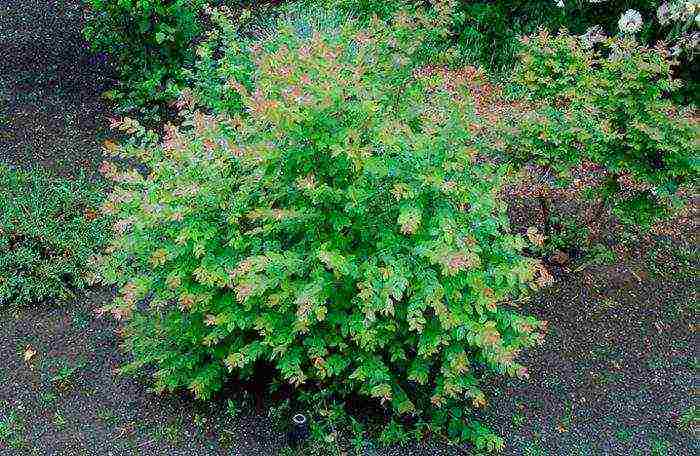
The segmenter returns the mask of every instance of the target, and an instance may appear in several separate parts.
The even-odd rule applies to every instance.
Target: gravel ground
[[[525,361],[530,368],[530,379],[527,383],[496,380],[491,395],[493,402],[485,414],[486,419],[508,439],[512,447],[508,454],[543,455],[697,455],[698,445],[690,433],[679,428],[680,415],[690,409],[697,386],[696,292],[697,288],[696,259],[688,246],[647,244],[633,255],[612,265],[598,265],[561,276],[554,286],[523,307],[523,311],[549,321],[552,327],[543,347],[531,351]]]
[[[531,376],[529,382],[494,378],[489,389],[490,404],[479,415],[506,439],[506,455],[651,455],[697,455],[698,445],[690,431],[679,428],[679,417],[691,407],[697,386],[696,323],[697,257],[690,242],[692,232],[675,233],[670,239],[650,239],[630,251],[619,250],[615,263],[556,269],[557,283],[522,306],[524,311],[549,321],[552,329],[543,346],[526,354]],[[284,443],[283,434],[275,430],[274,420],[252,411],[228,418],[224,399],[203,406],[186,397],[150,393],[146,380],[122,377],[114,371],[126,358],[118,349],[118,327],[110,320],[94,318],[94,310],[111,298],[105,290],[92,290],[67,305],[0,310],[0,455],[213,455],[266,456],[278,454]],[[93,60],[80,37],[80,1],[2,0],[0,10],[0,124],[0,161],[22,167],[43,166],[61,174],[92,173],[100,160],[99,141],[105,133],[107,110],[98,97],[111,83],[109,68]],[[405,448],[380,449],[371,454],[386,456],[443,456],[472,453],[432,442]]]

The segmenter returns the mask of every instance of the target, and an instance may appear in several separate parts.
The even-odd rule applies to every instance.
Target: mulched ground
[[[0,136],[0,160],[15,166],[27,167],[39,165],[65,175],[75,175],[81,172],[93,174],[100,159],[98,143],[106,131],[106,111],[99,95],[109,87],[113,73],[109,67],[89,53],[80,31],[82,12],[79,0],[3,0],[0,4]]]
[[[625,248],[613,238],[607,241],[618,257],[611,264],[601,260],[585,265],[582,259],[554,269],[556,284],[522,305],[522,311],[550,321],[551,330],[544,345],[525,354],[531,377],[529,381],[494,379],[488,388],[490,403],[479,415],[507,440],[506,455],[696,455],[699,446],[689,431],[680,428],[677,419],[691,407],[697,386],[696,327],[697,258],[690,231],[671,230],[670,237],[655,236]],[[115,368],[127,359],[118,349],[117,325],[108,319],[94,319],[94,310],[111,298],[106,290],[92,290],[67,305],[0,311],[0,455],[274,455],[284,446],[284,437],[271,418],[250,411],[234,418],[226,416],[224,399],[203,406],[186,397],[150,393],[146,381],[116,375]],[[43,166],[61,174],[93,173],[100,158],[99,143],[106,130],[108,111],[98,97],[111,81],[109,68],[94,61],[80,38],[80,1],[4,0],[0,6],[0,135],[0,161],[17,166]],[[431,456],[457,454],[457,450],[429,442],[419,446],[378,450],[370,454]]]

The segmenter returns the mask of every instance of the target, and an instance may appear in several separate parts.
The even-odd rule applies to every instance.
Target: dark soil
[[[77,0],[3,0],[0,4],[0,47],[2,55],[0,59],[0,160],[9,164],[28,168],[37,165],[50,169],[58,174],[75,175],[82,172],[93,174],[100,159],[99,141],[106,129],[106,110],[100,99],[100,94],[107,89],[112,81],[110,68],[91,54],[81,35],[81,2]]]
[[[551,330],[541,348],[531,350],[523,362],[531,368],[529,382],[509,381],[497,382],[491,395],[493,401],[485,414],[487,420],[504,435],[512,447],[508,454],[543,455],[695,455],[698,447],[690,432],[680,429],[679,418],[693,406],[697,375],[696,297],[697,283],[696,273],[697,259],[689,244],[658,242],[641,245],[626,255],[619,254],[614,264],[594,264],[577,273],[562,273],[553,286],[522,307],[523,312],[533,314],[550,322]]]
[[[679,426],[679,417],[690,409],[697,386],[696,325],[697,258],[691,241],[693,232],[672,230],[670,237],[648,237],[644,242],[610,243],[616,259],[580,258],[554,270],[557,282],[522,305],[522,311],[549,321],[551,330],[543,345],[525,354],[531,377],[529,381],[494,379],[488,383],[489,404],[479,415],[505,438],[507,455],[696,455],[699,446],[690,431]],[[118,349],[118,325],[109,319],[95,318],[95,311],[112,297],[106,290],[91,290],[71,303],[0,310],[0,455],[276,455],[284,445],[284,434],[275,429],[275,420],[248,408],[237,417],[227,416],[225,398],[204,406],[184,396],[149,393],[147,380],[120,376],[114,370],[127,359]],[[2,0],[0,12],[0,162],[22,167],[41,166],[62,174],[93,173],[100,158],[99,140],[105,134],[108,111],[98,97],[110,84],[110,68],[93,60],[80,35],[80,1]],[[379,450],[366,454],[427,456],[469,454],[440,444],[428,443],[417,446]],[[314,455],[332,454],[330,448]]]

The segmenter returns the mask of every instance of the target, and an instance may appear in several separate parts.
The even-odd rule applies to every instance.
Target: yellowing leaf
[[[29,345],[27,345],[24,351],[23,356],[25,362],[29,362],[36,354],[36,350],[35,350]]]

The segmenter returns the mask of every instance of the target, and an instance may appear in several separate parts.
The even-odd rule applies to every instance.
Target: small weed
[[[615,436],[616,434],[617,439],[624,442],[629,442],[631,439],[633,435],[631,430],[627,428],[622,428],[617,430]]]
[[[106,407],[102,407],[104,408],[100,408],[97,412],[97,417],[106,424],[113,424],[116,420],[116,413],[112,410]]]
[[[236,435],[232,432],[225,429],[217,436],[218,444],[223,448],[229,448],[233,446],[237,440]]]
[[[72,365],[69,360],[65,358],[60,357],[49,361],[49,370],[51,373],[50,381],[60,390],[65,390],[71,387],[75,379],[77,371],[85,366],[85,362],[78,362]]]
[[[50,391],[46,391],[48,392],[41,393],[39,397],[39,401],[44,408],[47,408],[53,406],[56,401],[58,396],[52,392]]]
[[[207,422],[207,418],[199,414],[195,414],[193,418],[193,421],[196,426],[200,428],[204,428],[205,427]]]
[[[66,389],[70,385],[74,375],[76,371],[76,368],[71,366],[66,363],[59,366],[57,370],[53,376],[51,380],[61,389]]]
[[[539,441],[538,440],[530,443],[524,450],[524,456],[546,456],[547,454]]]
[[[615,300],[609,297],[604,299],[600,302],[601,307],[604,309],[614,309],[618,307],[619,307],[619,303]]]
[[[274,406],[270,407],[268,414],[272,421],[274,427],[276,431],[282,432],[286,432],[289,426],[287,418],[290,416],[291,409],[289,400],[288,399],[281,402],[278,406]]]
[[[162,441],[169,443],[174,446],[178,446],[182,442],[183,438],[182,427],[182,421],[179,417],[173,422],[167,423],[156,428],[154,432],[156,438]]]
[[[384,428],[379,437],[379,441],[383,446],[387,446],[406,443],[410,440],[410,436],[404,427],[399,423],[392,419]]]
[[[565,405],[564,414],[561,420],[561,425],[566,429],[570,428],[573,418],[573,404],[568,399],[565,403]]]
[[[651,448],[651,456],[667,456],[671,454],[669,451],[670,449],[670,445],[667,441],[656,439],[652,441]]]
[[[617,259],[616,254],[608,247],[602,244],[598,243],[598,244],[593,245],[588,253],[586,261],[590,264],[603,265],[610,265],[614,264]]]
[[[602,370],[601,372],[593,373],[591,379],[594,385],[598,387],[603,388],[620,381],[622,378],[622,373],[606,370]]]
[[[656,356],[647,360],[647,367],[652,370],[657,370],[664,369],[668,364],[666,360],[665,360],[660,356]]]
[[[613,349],[608,346],[598,346],[593,348],[590,352],[593,358],[602,360],[611,358],[613,355]]]
[[[66,425],[67,421],[63,415],[59,412],[56,412],[54,416],[52,421],[55,426],[60,429],[63,429]]]
[[[84,329],[88,327],[90,323],[91,317],[87,312],[78,311],[72,318],[73,326],[79,329]]]
[[[166,440],[171,443],[175,445],[179,444],[182,440],[182,435],[181,430],[178,426],[174,424],[169,425],[164,427],[163,431],[163,435]]]
[[[0,444],[3,444],[15,449],[25,448],[29,444],[23,436],[24,428],[24,420],[13,410],[10,409],[6,416],[0,415]],[[0,409],[8,410],[6,405]]]
[[[700,426],[700,412],[695,406],[691,406],[686,412],[681,415],[678,421],[679,430],[689,432],[695,434],[697,430]]]
[[[512,420],[514,427],[522,427],[525,421],[525,417],[522,413],[518,411],[513,415]]]
[[[226,404],[226,413],[231,419],[235,419],[241,412],[241,408],[236,402],[231,399],[227,399]]]

